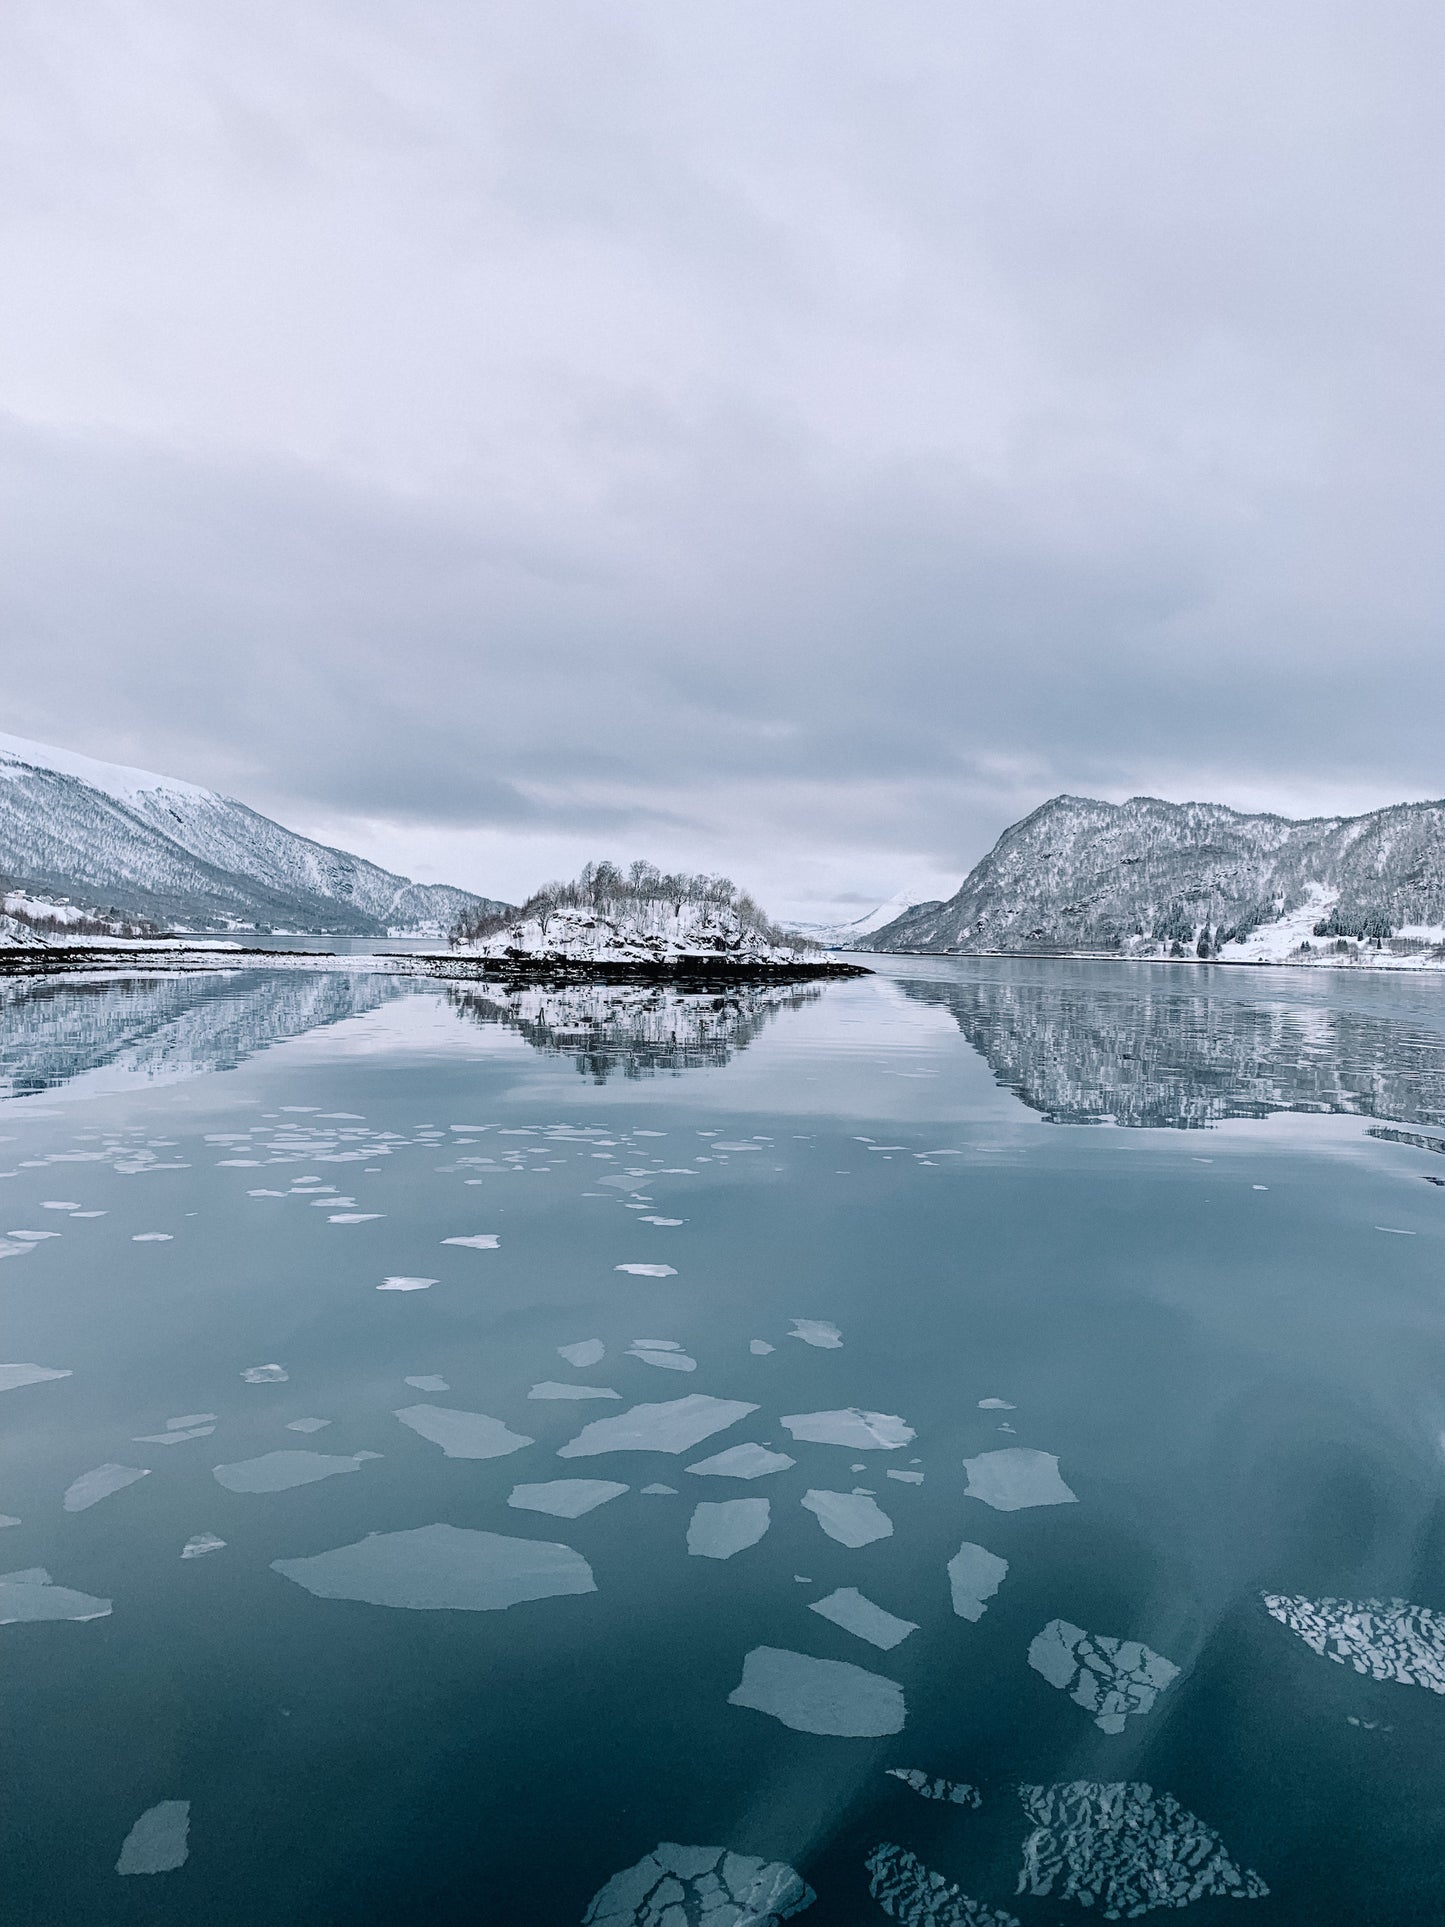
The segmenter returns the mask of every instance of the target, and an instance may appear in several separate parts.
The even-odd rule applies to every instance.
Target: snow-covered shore
[[[514,965],[612,965],[768,967],[779,968],[825,962],[820,953],[802,942],[774,942],[745,922],[729,904],[703,900],[675,902],[644,900],[621,905],[609,912],[585,906],[557,905],[519,918],[483,938],[457,945],[459,954]]]

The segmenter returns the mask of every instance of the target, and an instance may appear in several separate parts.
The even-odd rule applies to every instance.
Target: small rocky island
[[[869,974],[772,923],[754,900],[725,877],[668,874],[645,862],[633,862],[626,871],[604,861],[587,865],[574,882],[545,884],[516,910],[462,914],[451,934],[457,959],[474,959],[489,975],[525,978],[635,980],[796,980]]]

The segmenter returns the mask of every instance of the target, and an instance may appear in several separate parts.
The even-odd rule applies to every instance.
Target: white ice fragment
[[[914,1432],[900,1417],[852,1408],[841,1410],[825,1411],[784,1416],[780,1421],[796,1440],[837,1445],[853,1449],[896,1449],[913,1440]]]
[[[173,1234],[169,1234],[157,1232],[149,1232],[138,1234],[133,1234],[131,1242],[158,1242],[173,1241]]]
[[[0,1364],[0,1392],[18,1388],[26,1385],[65,1378],[72,1375],[71,1370],[48,1368],[34,1364],[17,1364]]]
[[[514,1486],[508,1500],[509,1506],[565,1518],[576,1518],[629,1491],[627,1484],[603,1480],[571,1479]]]
[[[817,1348],[837,1349],[842,1347],[842,1334],[838,1327],[825,1321],[805,1319],[793,1319],[791,1331],[788,1335]]]
[[[677,1489],[660,1482],[654,1482],[642,1487],[641,1491],[644,1496],[677,1496]]]
[[[184,1560],[192,1560],[224,1548],[226,1542],[211,1532],[203,1532],[188,1539],[179,1556]]]
[[[440,1241],[445,1245],[459,1246],[481,1250],[498,1249],[500,1244],[500,1236],[496,1234],[475,1234],[477,1235],[449,1237]]]
[[[437,1279],[417,1276],[401,1275],[390,1275],[374,1288],[380,1291],[401,1292],[410,1292],[428,1289],[438,1283]]]
[[[1374,1679],[1422,1686],[1436,1693],[1445,1695],[1445,1614],[1397,1598],[1357,1601],[1268,1594],[1262,1596],[1269,1614],[1301,1638],[1316,1653]]]
[[[729,1696],[729,1703],[766,1713],[795,1731],[843,1737],[877,1737],[901,1731],[907,1719],[903,1691],[899,1683],[846,1662],[830,1661],[785,1649],[764,1646],[752,1649],[745,1657],[741,1682]]]
[[[988,1397],[977,1402],[980,1410],[1007,1410],[1011,1411],[1017,1409],[1014,1404],[997,1397]]]
[[[71,1212],[80,1209],[79,1201],[44,1201],[41,1208]]]
[[[1160,1693],[1178,1676],[1180,1668],[1139,1641],[1090,1634],[1066,1621],[1054,1619],[1032,1640],[1028,1654],[1029,1665],[1057,1688],[1067,1691],[1076,1703],[1094,1715],[1096,1725],[1107,1734],[1122,1733],[1128,1716],[1148,1713]]]
[[[436,1375],[421,1375],[408,1377],[403,1381],[412,1388],[430,1392],[446,1392],[451,1388],[446,1380]]]
[[[514,1433],[500,1421],[483,1414],[426,1404],[419,1404],[397,1410],[393,1413],[401,1422],[443,1448],[445,1456],[454,1458],[485,1459],[507,1455],[534,1442],[530,1437]]]
[[[316,1417],[308,1417],[289,1422],[286,1428],[304,1434],[310,1434],[325,1428],[331,1424],[332,1420]]]
[[[149,1475],[149,1468],[136,1468],[107,1462],[78,1477],[68,1488],[63,1498],[63,1508],[68,1512],[79,1512]]]
[[[122,1875],[159,1874],[179,1869],[187,1860],[190,1802],[169,1799],[146,1810],[135,1823],[124,1841],[115,1871]]]
[[[641,1263],[627,1263],[614,1266],[615,1271],[638,1276],[659,1278],[677,1275],[675,1266]]]
[[[777,1348],[766,1340],[756,1339],[750,1340],[750,1352],[754,1355],[761,1356],[771,1354]]]
[[[861,1494],[809,1489],[800,1503],[816,1516],[824,1532],[832,1539],[851,1548],[857,1548],[892,1535],[892,1523],[872,1498]]]
[[[770,1508],[767,1498],[740,1498],[716,1502],[701,1502],[695,1508],[688,1527],[687,1548],[689,1555],[715,1559],[726,1559],[758,1542],[769,1528]]]
[[[864,1862],[870,1874],[870,1893],[886,1916],[914,1927],[1021,1927],[1016,1917],[972,1899],[957,1886],[931,1870],[911,1851],[894,1843],[881,1843]]]
[[[702,1927],[778,1927],[813,1904],[815,1894],[792,1868],[780,1862],[767,1862],[714,1846],[693,1847],[664,1842],[633,1866],[617,1874],[595,1895],[584,1918],[583,1927],[685,1927],[694,1920]]]
[[[621,1396],[615,1389],[573,1382],[543,1381],[533,1386],[528,1393],[529,1400],[560,1400],[617,1399]]]
[[[878,1606],[853,1588],[841,1588],[810,1604],[810,1609],[846,1630],[884,1650],[892,1649],[917,1628],[917,1624],[898,1617]]]
[[[642,1215],[638,1221],[661,1227],[677,1227],[683,1224],[684,1220],[657,1215]]]
[[[892,1480],[909,1484],[921,1484],[924,1479],[924,1474],[920,1472],[902,1469],[888,1468],[886,1474]]]
[[[193,1439],[212,1435],[216,1428],[212,1423],[188,1428],[168,1429],[162,1433],[151,1435],[139,1435],[133,1438],[132,1442],[152,1443],[166,1446],[173,1445]]]
[[[1059,1898],[1099,1907],[1104,1919],[1134,1918],[1155,1907],[1181,1908],[1204,1897],[1263,1898],[1269,1890],[1258,1874],[1235,1865],[1213,1830],[1166,1792],[1156,1795],[1148,1783],[1103,1783],[1083,1780],[1049,1786],[1021,1785],[1020,1798],[1035,1830],[1025,1838],[1017,1893],[1050,1898],[1058,1886]]]
[[[947,1568],[955,1614],[972,1622],[981,1619],[989,1601],[997,1592],[1008,1570],[1008,1562],[980,1545],[965,1541],[949,1562]]]
[[[634,1406],[624,1413],[592,1422],[557,1453],[562,1457],[590,1456],[613,1451],[631,1450],[679,1453],[690,1449],[706,1438],[733,1425],[759,1408],[753,1403],[695,1394],[674,1401]]]
[[[628,1355],[654,1366],[675,1371],[690,1372],[696,1370],[696,1360],[669,1343],[665,1344],[638,1340],[628,1347]]]
[[[589,1367],[602,1359],[606,1348],[603,1340],[596,1338],[556,1347],[558,1354],[568,1363],[579,1369]]]
[[[1060,1477],[1058,1457],[1032,1448],[1011,1447],[989,1452],[963,1461],[968,1477],[966,1496],[976,1497],[995,1509],[1005,1511],[1077,1502],[1077,1496]]]
[[[900,1780],[924,1799],[962,1805],[976,1810],[982,1805],[982,1797],[978,1788],[970,1784],[952,1782],[941,1777],[931,1776],[919,1769],[893,1767],[885,1770],[887,1776]]]
[[[349,1212],[333,1213],[328,1215],[328,1222],[335,1224],[357,1224],[378,1219],[386,1214],[377,1213]]]
[[[44,1568],[34,1568],[0,1575],[0,1625],[48,1620],[69,1620],[82,1622],[110,1615],[113,1602],[64,1587],[55,1586]]]
[[[370,1534],[363,1540],[308,1557],[272,1561],[272,1569],[319,1597],[354,1600],[382,1606],[416,1610],[500,1610],[525,1601],[597,1590],[588,1562],[571,1547],[559,1543],[509,1537],[440,1523],[402,1531]]]
[[[14,1239],[25,1241],[32,1244],[59,1237],[63,1234],[49,1230],[12,1230],[8,1235]]]
[[[279,1382],[287,1382],[290,1374],[276,1362],[244,1369],[240,1375],[245,1383],[255,1384]]]
[[[19,1516],[0,1514],[0,1529],[4,1529],[20,1525],[22,1522]]]
[[[719,1476],[750,1480],[791,1468],[797,1462],[788,1455],[772,1451],[758,1443],[750,1441],[732,1446],[706,1459],[687,1466],[687,1472],[703,1476]]]
[[[274,1451],[249,1460],[216,1466],[212,1474],[222,1486],[234,1492],[271,1493],[357,1470],[364,1460],[376,1454],[330,1455],[296,1449]]]

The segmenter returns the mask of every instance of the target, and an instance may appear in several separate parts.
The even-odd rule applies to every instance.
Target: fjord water
[[[0,986],[1,1356],[68,1375],[1,1384],[0,1559],[20,1620],[0,1625],[3,1915],[7,1923],[566,1923],[662,1841],[707,1846],[793,1867],[816,1893],[808,1923],[879,1921],[909,1854],[975,1902],[914,1889],[908,1920],[1059,1922],[1188,1899],[1191,1919],[1272,1923],[1433,1920],[1440,1913],[1445,1663],[1427,1617],[1383,1659],[1334,1663],[1264,1600],[1445,1602],[1445,1158],[1445,984],[1345,973],[890,959],[859,981],[707,997],[641,990],[542,993],[305,969]],[[681,1416],[635,1421],[655,1449],[590,1451],[584,1430],[636,1406],[697,1398],[753,1408],[673,1453]],[[1047,1820],[1123,1809],[1150,1838]],[[46,1618],[35,1568],[91,1605]],[[661,1889],[606,1919],[664,1921]],[[739,1446],[754,1477],[692,1469]]]

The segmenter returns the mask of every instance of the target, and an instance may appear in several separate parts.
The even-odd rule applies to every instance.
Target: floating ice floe
[[[997,1592],[1008,1570],[1008,1562],[979,1545],[965,1541],[947,1565],[954,1613],[972,1622],[979,1621],[986,1609],[987,1603]]]
[[[688,1472],[702,1476],[720,1476],[749,1480],[789,1469],[797,1462],[789,1455],[772,1451],[756,1442],[745,1442],[725,1449],[715,1455],[685,1467]]]
[[[885,1770],[887,1776],[900,1780],[921,1797],[929,1800],[951,1803],[977,1809],[982,1805],[982,1797],[978,1787],[965,1783],[956,1783],[940,1777],[931,1776],[919,1769],[894,1767]]]
[[[1006,1410],[1011,1411],[1017,1409],[1014,1404],[997,1397],[988,1397],[978,1401],[978,1408],[982,1410]]]
[[[777,1348],[766,1340],[754,1339],[750,1342],[750,1352],[754,1355],[761,1356],[773,1353]]]
[[[1063,1619],[1054,1619],[1030,1643],[1028,1658],[1031,1667],[1057,1688],[1067,1691],[1075,1703],[1094,1715],[1096,1725],[1107,1734],[1121,1734],[1129,1716],[1148,1713],[1160,1693],[1178,1677],[1180,1668],[1141,1642],[1088,1633]]]
[[[817,1348],[837,1349],[842,1347],[842,1334],[838,1327],[826,1321],[803,1319],[793,1319],[791,1331],[788,1335]]]
[[[627,1492],[630,1488],[624,1483],[601,1480],[574,1479],[516,1485],[507,1500],[510,1507],[566,1518],[576,1518]]]
[[[363,1540],[308,1557],[272,1561],[272,1569],[317,1596],[413,1610],[500,1610],[525,1601],[596,1591],[593,1573],[581,1554],[561,1543],[515,1538],[441,1523],[397,1532],[371,1534]]]
[[[68,1488],[63,1498],[63,1508],[68,1512],[79,1512],[149,1475],[149,1468],[135,1468],[113,1463],[106,1463],[91,1470],[77,1478]]]
[[[404,1381],[409,1387],[430,1392],[447,1392],[450,1388],[449,1383],[443,1378],[436,1375],[418,1375],[406,1377]]]
[[[185,1544],[179,1557],[184,1560],[193,1560],[224,1548],[226,1542],[213,1533],[204,1532],[191,1537]]]
[[[214,1413],[193,1413],[170,1418],[166,1420],[166,1431],[189,1430],[197,1427],[209,1425],[214,1426],[218,1420],[218,1415]]]
[[[410,1292],[428,1289],[439,1283],[437,1279],[417,1276],[399,1275],[390,1275],[374,1288],[380,1291],[399,1292]]]
[[[781,1423],[796,1440],[837,1445],[854,1449],[874,1449],[893,1450],[909,1443],[915,1436],[914,1431],[898,1416],[849,1408],[841,1410],[813,1412],[782,1417]]]
[[[765,1713],[794,1730],[838,1737],[877,1737],[902,1731],[907,1714],[901,1684],[846,1662],[826,1660],[785,1649],[764,1646],[753,1649],[745,1657],[741,1682],[729,1696],[729,1703]]]
[[[0,1625],[49,1620],[69,1620],[81,1622],[110,1615],[112,1601],[53,1584],[47,1571],[41,1567],[0,1575]]]
[[[965,1895],[958,1886],[931,1871],[915,1854],[894,1843],[881,1843],[867,1859],[871,1895],[886,1915],[911,1927],[1020,1927],[1015,1916],[992,1908]]]
[[[173,1234],[169,1234],[157,1232],[149,1232],[132,1235],[132,1242],[156,1242],[173,1241]]]
[[[1105,1919],[1135,1918],[1156,1907],[1182,1907],[1207,1896],[1263,1898],[1269,1891],[1259,1875],[1234,1864],[1214,1831],[1166,1792],[1156,1795],[1149,1784],[1078,1781],[1047,1786],[1021,1786],[1019,1792],[1026,1814],[1036,1829],[1025,1838],[1017,1892],[1042,1898],[1054,1895],[1099,1908]]]
[[[532,1386],[527,1397],[534,1400],[562,1400],[617,1399],[621,1396],[615,1389],[573,1382],[544,1381]]]
[[[71,1369],[55,1369],[27,1363],[0,1364],[0,1392],[32,1384],[65,1378],[72,1375]]]
[[[734,1424],[758,1409],[754,1403],[695,1394],[673,1401],[635,1405],[624,1413],[592,1422],[557,1453],[563,1457],[589,1456],[613,1451],[634,1450],[677,1454],[690,1449],[706,1438]]]
[[[589,1367],[601,1361],[606,1351],[604,1341],[596,1338],[556,1347],[559,1356],[578,1369]]]
[[[419,1404],[396,1410],[394,1414],[401,1422],[443,1448],[445,1456],[454,1458],[487,1459],[507,1455],[534,1442],[530,1437],[512,1432],[503,1422],[483,1414],[426,1404]]]
[[[616,1271],[637,1276],[660,1278],[678,1275],[675,1267],[660,1264],[638,1263],[625,1263],[614,1266]]]
[[[29,1244],[33,1244],[60,1237],[60,1232],[48,1230],[13,1230],[8,1234],[11,1238],[24,1241]]]
[[[677,1371],[690,1372],[696,1369],[696,1360],[689,1356],[673,1341],[636,1340],[627,1349],[629,1355],[656,1367]]]
[[[440,1241],[445,1245],[458,1246],[481,1250],[497,1249],[500,1245],[500,1236],[496,1234],[478,1234],[469,1236],[459,1236],[447,1238]]]
[[[0,1514],[0,1530],[20,1525],[22,1521],[18,1516],[12,1515]]]
[[[190,1805],[188,1801],[169,1800],[157,1804],[146,1810],[133,1825],[123,1844],[115,1871],[122,1875],[159,1874],[179,1869],[187,1860]]]
[[[151,1435],[139,1435],[133,1438],[132,1442],[150,1443],[168,1446],[194,1439],[212,1435],[216,1429],[214,1424],[204,1424],[192,1427],[169,1429],[162,1433]]]
[[[333,1421],[317,1417],[306,1417],[288,1423],[286,1429],[305,1434],[311,1434],[328,1427]]]
[[[244,1382],[252,1384],[287,1382],[290,1374],[280,1365],[275,1362],[244,1369],[240,1374]]]
[[[272,1493],[342,1474],[356,1472],[364,1462],[380,1455],[365,1451],[352,1455],[329,1455],[297,1449],[274,1451],[249,1460],[216,1466],[212,1472],[218,1483],[232,1492]]]
[[[695,1919],[703,1927],[778,1927],[813,1904],[816,1894],[791,1867],[711,1846],[684,1846],[665,1841],[632,1867],[617,1874],[595,1895],[584,1918],[583,1927],[682,1927]]]
[[[715,1502],[701,1502],[695,1507],[687,1531],[687,1550],[690,1555],[720,1560],[729,1558],[757,1543],[767,1531],[770,1523],[770,1507],[767,1498],[740,1498]]]
[[[810,1604],[810,1609],[847,1631],[884,1650],[891,1650],[917,1628],[917,1624],[898,1617],[878,1606],[853,1588],[841,1588]]]
[[[661,1227],[677,1227],[682,1225],[685,1221],[681,1219],[649,1214],[641,1216],[639,1221]]]
[[[1267,1594],[1262,1595],[1268,1613],[1299,1636],[1315,1653],[1377,1680],[1417,1685],[1445,1695],[1445,1615],[1400,1599],[1347,1600]]]
[[[800,1503],[816,1516],[824,1532],[832,1539],[851,1548],[857,1548],[892,1535],[893,1523],[871,1497],[863,1494],[809,1489]]]
[[[1030,1448],[1011,1447],[993,1451],[963,1461],[968,1477],[966,1496],[976,1497],[1000,1512],[1077,1502],[1077,1496],[1060,1477],[1058,1456]]]
[[[328,1222],[335,1224],[356,1224],[375,1220],[385,1215],[378,1213],[348,1212],[338,1213],[332,1212],[328,1218]]]
[[[677,1496],[677,1489],[664,1483],[654,1482],[641,1487],[641,1491],[644,1496]]]

